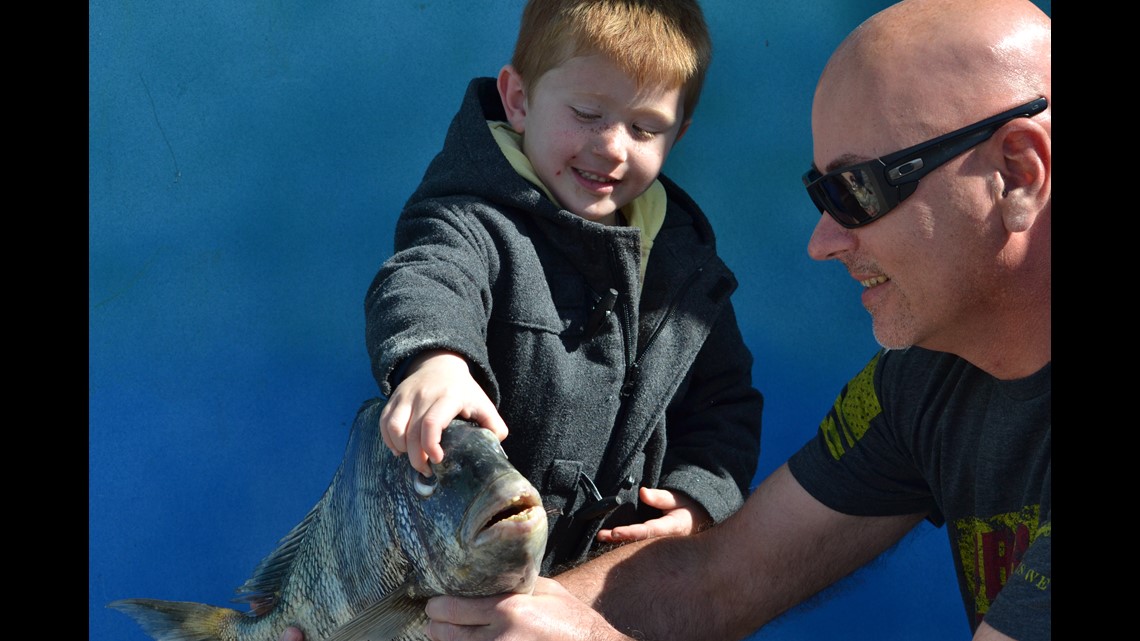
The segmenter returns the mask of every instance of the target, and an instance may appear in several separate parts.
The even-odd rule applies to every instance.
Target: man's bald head
[[[947,131],[946,123],[966,124],[1041,96],[1051,99],[1051,19],[1028,0],[904,0],[879,12],[860,25],[841,43],[825,67],[817,91],[817,107],[845,105],[874,105],[883,111],[883,126],[896,131],[916,142]],[[1048,113],[1038,118],[1046,124]]]

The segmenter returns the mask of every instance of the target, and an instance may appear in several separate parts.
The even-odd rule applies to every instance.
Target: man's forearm
[[[654,538],[623,545],[572,569],[553,577],[572,594],[585,603],[597,609],[600,600],[608,584],[612,585],[619,578],[615,575],[611,580],[610,575],[615,565],[624,561],[647,544],[655,541]]]
[[[858,517],[839,514],[816,501],[796,482],[785,465],[776,470],[749,498],[741,510],[713,528],[693,535],[658,538],[622,546],[555,578],[575,596],[598,611],[618,630],[635,638],[656,641],[698,641],[742,638],[797,604],[865,564],[902,537],[925,515],[919,514],[890,517]]]
[[[694,639],[729,638],[727,631],[732,628],[726,619],[738,611],[735,607],[724,607],[723,601],[710,610],[707,596],[724,577],[693,574],[691,569],[703,567],[699,557],[710,549],[707,545],[694,545],[693,536],[680,537],[661,537],[624,545],[554,578],[576,597],[599,612],[621,633],[638,640],[654,641]],[[714,630],[715,637],[708,636]]]

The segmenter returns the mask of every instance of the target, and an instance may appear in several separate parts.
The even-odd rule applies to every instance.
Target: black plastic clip
[[[619,294],[617,290],[613,288],[609,288],[608,292],[600,299],[591,312],[585,327],[585,332],[588,338],[594,337],[606,323],[611,315]]]
[[[574,513],[574,519],[591,520],[606,517],[625,502],[620,494],[603,497],[594,483],[585,473],[580,472],[578,482],[593,498],[584,504]],[[632,488],[635,482],[633,477],[629,476],[622,483],[621,488],[627,490]]]

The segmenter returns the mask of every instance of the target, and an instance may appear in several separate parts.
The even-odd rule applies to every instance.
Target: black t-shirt
[[[1021,641],[1051,638],[1050,482],[1051,478],[1051,363],[1023,380],[999,381],[955,355],[914,348],[881,351],[844,388],[813,439],[789,459],[789,467],[799,483],[818,500],[834,510],[850,515],[883,516],[924,512],[935,526],[946,524],[961,592],[972,631],[983,619],[994,628]]]

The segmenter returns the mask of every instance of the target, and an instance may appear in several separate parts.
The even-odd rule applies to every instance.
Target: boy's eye
[[[651,130],[637,124],[632,124],[630,128],[635,139],[643,141],[648,141],[654,139],[660,132],[655,128]],[[577,119],[586,122],[595,122],[602,118],[601,114],[591,113],[572,106],[570,108]]]
[[[649,140],[654,138],[658,133],[658,132],[648,130],[636,125],[632,126],[636,137],[643,140]]]
[[[596,120],[600,118],[600,114],[594,114],[583,111],[578,109],[574,107],[570,107],[574,114],[576,118],[586,121],[592,121]]]

